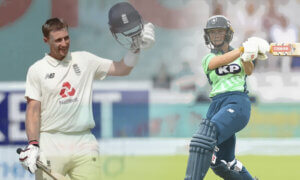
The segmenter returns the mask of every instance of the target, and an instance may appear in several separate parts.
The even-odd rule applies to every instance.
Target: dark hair
[[[68,29],[68,25],[63,19],[57,18],[52,18],[48,19],[44,24],[43,23],[42,30],[44,37],[48,38],[51,31],[55,31],[60,30],[65,28]]]

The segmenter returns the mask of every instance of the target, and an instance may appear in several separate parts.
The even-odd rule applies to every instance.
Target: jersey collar
[[[211,53],[216,54],[220,54],[218,53],[224,54],[224,52],[222,50],[218,49],[211,49]],[[233,49],[234,51],[234,48],[230,46],[229,47],[228,52],[232,51]]]
[[[65,64],[69,63],[71,60],[71,56],[69,52],[66,57],[64,59],[60,60],[58,60],[54,58],[48,54],[46,52],[45,57],[48,63],[55,67],[62,63]]]

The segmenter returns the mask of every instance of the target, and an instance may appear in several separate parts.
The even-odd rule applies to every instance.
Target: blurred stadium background
[[[156,25],[156,44],[152,49],[142,52],[139,63],[130,76],[120,78],[110,77],[102,82],[95,82],[93,104],[96,126],[93,132],[99,140],[103,166],[103,179],[114,180],[141,179],[145,180],[156,179],[175,180],[183,179],[187,161],[189,139],[197,128],[200,120],[204,117],[209,104],[209,86],[201,67],[201,58],[210,51],[205,46],[203,38],[203,30],[208,17],[215,14],[223,14],[229,18],[235,31],[232,46],[237,47],[250,36],[259,36],[271,42],[299,42],[299,33],[300,23],[299,18],[300,0],[226,0],[129,0],[141,13],[145,21],[150,21]],[[32,179],[34,178],[19,165],[15,149],[26,144],[26,137],[24,124],[26,103],[23,97],[26,74],[28,67],[43,56],[48,50],[42,39],[41,26],[49,17],[56,16],[66,19],[70,23],[71,50],[85,50],[108,59],[119,60],[127,52],[113,39],[108,27],[108,9],[120,0],[0,0],[0,138],[0,179],[7,180]],[[300,179],[299,165],[300,151],[300,58],[280,57],[269,56],[269,60],[257,62],[255,73],[247,79],[253,104],[250,123],[238,136],[237,155],[253,174],[264,180],[287,179],[291,180]],[[210,171],[207,179],[218,179]]]

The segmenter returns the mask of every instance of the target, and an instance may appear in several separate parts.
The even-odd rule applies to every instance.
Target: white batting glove
[[[269,43],[265,40],[261,38],[257,37],[250,37],[249,39],[248,37],[248,41],[252,42],[257,44],[258,48],[258,54],[257,59],[260,60],[266,60],[268,58],[266,54],[268,51],[269,53],[270,47]]]
[[[132,38],[133,41],[131,45],[131,52],[136,53],[138,53],[140,49],[146,49],[150,48],[154,45],[155,41],[155,33],[154,28],[155,28],[153,24],[149,22],[149,23],[144,24],[143,30],[142,30],[141,34]]]
[[[35,172],[37,169],[36,163],[37,159],[39,156],[39,147],[35,145],[29,144],[19,155],[19,159],[23,167],[31,173],[35,173]]]
[[[244,51],[242,55],[241,54],[241,59],[245,62],[253,61],[253,60],[257,58],[258,52],[258,45],[256,43],[249,41],[247,41],[243,43]]]
[[[154,45],[155,41],[155,33],[154,28],[155,28],[153,24],[149,22],[149,23],[144,24],[144,27],[141,34],[141,41],[140,48],[142,49],[146,49],[150,48]]]

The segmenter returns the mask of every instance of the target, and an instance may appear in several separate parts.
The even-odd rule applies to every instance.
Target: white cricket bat
[[[300,56],[300,43],[271,43],[270,46],[270,52],[272,55],[279,56]]]
[[[40,160],[37,160],[36,164],[38,165],[36,166],[48,175],[54,180],[69,180],[69,179],[62,175],[58,173],[54,172],[49,168],[43,164]],[[18,148],[17,151],[18,154],[20,154],[22,150],[21,148]]]

